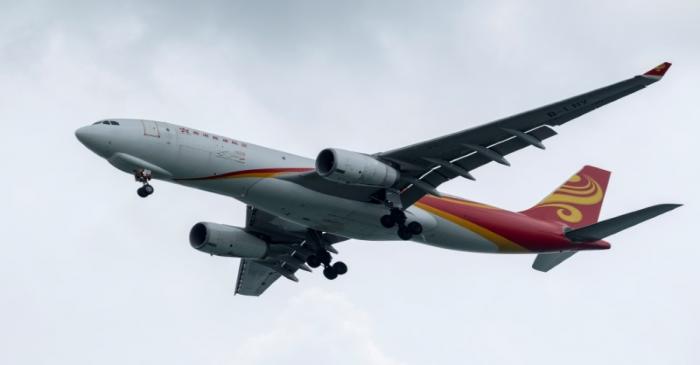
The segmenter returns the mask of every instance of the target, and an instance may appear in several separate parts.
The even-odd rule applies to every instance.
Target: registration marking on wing
[[[551,111],[547,112],[547,116],[551,118],[555,117],[560,113],[565,113],[570,112],[585,106],[589,104],[588,103],[587,99],[582,99],[581,101],[577,101],[572,103],[568,105],[563,106],[559,111]]]

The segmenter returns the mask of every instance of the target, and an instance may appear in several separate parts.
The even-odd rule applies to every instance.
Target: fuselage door
[[[172,125],[167,123],[157,122],[158,131],[162,142],[163,142],[167,145],[173,145],[176,141],[176,127]]]
[[[160,138],[160,135],[158,127],[156,121],[143,120],[142,121],[144,128],[144,135],[153,137]]]

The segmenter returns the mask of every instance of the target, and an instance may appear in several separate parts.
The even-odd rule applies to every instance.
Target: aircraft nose
[[[90,150],[103,157],[107,157],[108,152],[109,148],[109,142],[107,136],[104,135],[104,131],[100,131],[96,126],[88,126],[82,127],[76,130],[75,133],[77,139]]]
[[[80,128],[75,131],[76,138],[82,143],[87,146],[89,137],[88,127],[86,126]]]

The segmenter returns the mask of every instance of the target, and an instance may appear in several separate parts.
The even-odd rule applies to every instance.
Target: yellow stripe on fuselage
[[[528,252],[528,250],[504,237],[490,230],[461,217],[449,213],[420,202],[413,204],[419,208],[429,212],[476,233],[496,245],[499,249],[499,251],[508,252]]]

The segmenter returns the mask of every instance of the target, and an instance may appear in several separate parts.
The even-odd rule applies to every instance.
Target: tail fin
[[[574,175],[556,190],[533,207],[520,213],[539,219],[549,221],[560,222],[573,228],[578,228],[597,223],[611,172],[591,166],[584,166],[579,172]]]

